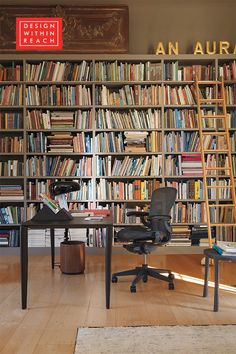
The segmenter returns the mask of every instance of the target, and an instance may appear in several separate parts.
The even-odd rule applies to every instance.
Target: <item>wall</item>
[[[178,40],[180,44],[180,53],[192,53],[192,47],[195,42],[199,40],[203,43],[207,40],[222,40],[231,42],[234,47],[236,40],[235,21],[236,5],[236,0],[112,0],[102,0],[98,1],[92,0],[79,1],[73,0],[69,1],[63,0],[40,0],[40,2],[27,0],[23,1],[17,0],[0,0],[0,5],[33,5],[37,4],[44,5],[73,5],[126,4],[129,6],[130,22],[130,53],[145,54],[152,53],[158,41],[162,41],[165,43]]]

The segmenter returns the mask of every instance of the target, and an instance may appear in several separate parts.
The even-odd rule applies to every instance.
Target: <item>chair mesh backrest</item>
[[[164,188],[159,188],[153,191],[151,201],[149,214],[150,216],[159,215],[169,215],[172,207],[175,201],[176,197],[177,190],[175,188],[169,187],[162,187]]]

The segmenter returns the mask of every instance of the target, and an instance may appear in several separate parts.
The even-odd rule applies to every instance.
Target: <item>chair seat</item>
[[[153,231],[147,229],[147,228],[140,226],[135,227],[125,228],[121,230],[117,233],[117,239],[122,242],[139,241],[154,240],[155,238],[153,234]]]

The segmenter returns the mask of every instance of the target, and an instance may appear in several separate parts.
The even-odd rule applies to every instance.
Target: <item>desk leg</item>
[[[205,256],[205,271],[204,284],[203,297],[207,297],[208,295],[208,281],[209,265],[209,257]]]
[[[51,228],[50,230],[50,234],[51,250],[51,268],[54,269],[55,261],[55,232],[54,228]]]
[[[215,279],[214,296],[214,311],[217,312],[219,307],[219,261],[217,260],[215,260]]]
[[[28,228],[24,226],[21,226],[21,232],[20,249],[21,273],[21,295],[22,309],[26,309],[27,307],[27,294],[28,274]]]
[[[112,244],[113,232],[113,228],[112,226],[108,226],[106,229],[107,233],[106,231],[107,236],[106,238],[105,257],[105,281],[106,301],[106,308],[109,309],[110,307],[110,294],[111,274],[111,262]]]

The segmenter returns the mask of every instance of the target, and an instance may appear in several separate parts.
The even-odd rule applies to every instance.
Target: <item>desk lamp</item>
[[[54,198],[60,195],[61,197],[59,203],[61,208],[65,208],[67,211],[68,209],[67,201],[66,197],[66,193],[68,193],[79,190],[80,189],[80,185],[78,182],[72,181],[58,181],[54,182],[49,185],[49,189],[50,195]],[[68,229],[65,229],[64,238],[65,241],[68,241],[69,237],[68,236]]]

